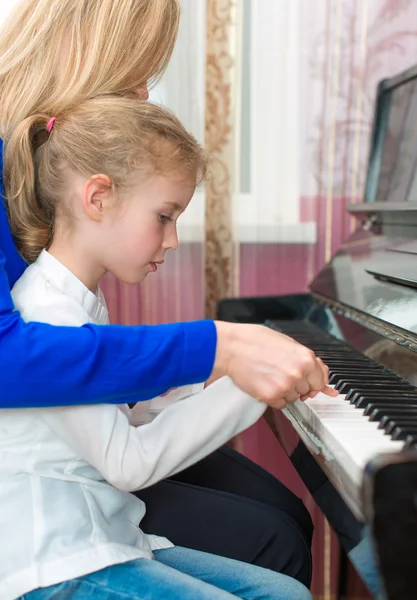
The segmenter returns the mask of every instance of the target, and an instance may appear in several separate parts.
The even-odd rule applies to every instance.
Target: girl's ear
[[[89,178],[84,187],[83,202],[82,202],[85,213],[91,219],[98,222],[102,220],[106,210],[113,205],[114,199],[114,192],[111,179],[107,175],[101,174],[97,174]]]

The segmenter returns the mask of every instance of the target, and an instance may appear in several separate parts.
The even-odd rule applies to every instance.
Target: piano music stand
[[[365,513],[371,527],[376,552],[385,593],[384,600],[415,600],[417,596],[417,451],[410,451],[405,453],[380,455],[369,463],[365,471],[363,491]]]

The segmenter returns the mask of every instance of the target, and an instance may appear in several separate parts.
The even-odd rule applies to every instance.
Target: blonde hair
[[[0,134],[6,142],[14,126],[30,115],[41,112],[63,112],[67,108],[86,99],[103,94],[129,94],[141,86],[154,82],[165,69],[174,48],[178,29],[180,12],[179,0],[22,0],[0,30]]]
[[[167,110],[147,102],[120,96],[105,96],[87,100],[65,113],[58,114],[51,133],[47,133],[46,128],[51,115],[41,113],[27,118],[17,126],[5,148],[4,185],[11,230],[20,253],[29,262],[33,262],[43,248],[47,248],[52,240],[56,210],[66,211],[60,201],[66,194],[72,172],[88,177],[98,173],[105,174],[110,178],[116,193],[141,179],[156,174],[168,175],[177,169],[186,177],[192,177],[196,184],[203,180],[206,174],[207,156],[193,136],[189,134],[177,118]]]

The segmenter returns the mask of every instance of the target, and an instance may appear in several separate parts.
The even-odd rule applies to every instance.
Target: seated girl
[[[144,534],[139,527],[146,510],[143,502],[128,492],[152,485],[200,460],[256,421],[266,407],[235,387],[229,378],[223,378],[204,389],[204,384],[178,389],[162,398],[137,407],[104,405],[2,411],[0,433],[0,596],[3,600],[102,599],[225,599],[229,598],[301,600],[312,598],[306,588],[296,581],[272,571],[225,558],[173,546],[168,539]],[[109,95],[83,102],[79,106],[55,117],[39,114],[24,120],[12,134],[5,151],[5,186],[11,227],[21,254],[32,264],[13,288],[13,298],[24,319],[71,326],[108,323],[107,309],[98,282],[107,271],[127,283],[141,282],[163,262],[166,250],[177,248],[176,220],[189,204],[197,183],[204,178],[207,161],[203,151],[172,114],[151,104]],[[164,409],[152,419],[153,404],[156,411]]]

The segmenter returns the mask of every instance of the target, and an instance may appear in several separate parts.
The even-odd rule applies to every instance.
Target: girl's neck
[[[68,269],[92,292],[96,293],[98,289],[98,285],[101,278],[105,273],[104,269],[97,265],[86,248],[83,248],[77,244],[67,240],[65,242],[54,236],[53,244],[48,248],[48,252]]]

